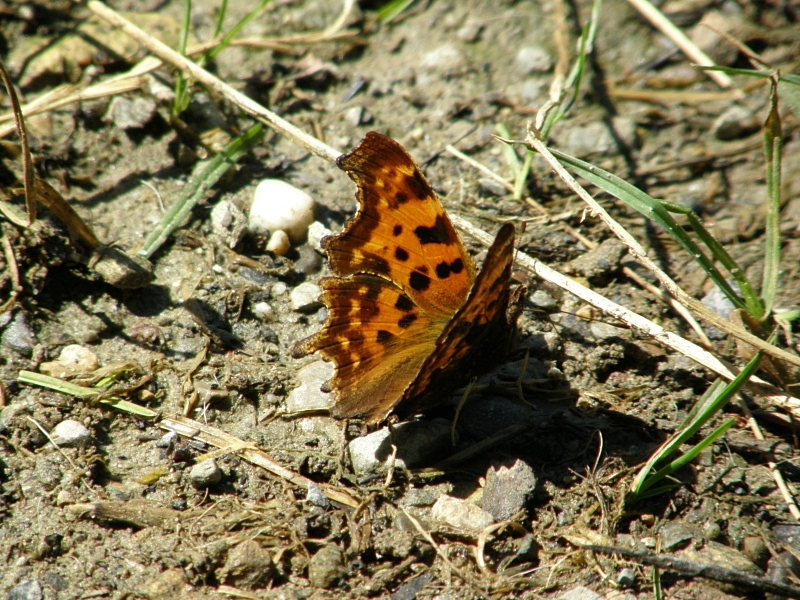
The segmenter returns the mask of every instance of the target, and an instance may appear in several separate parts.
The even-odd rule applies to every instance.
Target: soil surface
[[[284,179],[316,201],[315,219],[337,233],[355,212],[355,186],[333,163],[325,162],[271,131],[212,189],[153,257],[154,279],[143,288],[119,289],[98,275],[91,250],[44,207],[33,227],[2,221],[2,302],[17,294],[0,317],[0,586],[5,598],[761,598],[766,592],[732,574],[799,586],[800,529],[770,472],[776,462],[790,489],[799,482],[796,433],[786,413],[750,393],[745,398],[765,438],[756,439],[737,400],[699,433],[708,433],[732,415],[736,424],[676,477],[674,489],[634,502],[628,495],[635,473],[652,452],[675,430],[715,377],[692,361],[613,321],[556,287],[515,272],[528,291],[515,354],[476,384],[451,428],[461,394],[409,424],[382,430],[377,454],[388,461],[360,467],[352,440],[375,440],[359,420],[340,422],[321,412],[296,412],[322,398],[319,386],[329,375],[290,357],[293,344],[321,328],[327,309],[313,302],[299,305],[293,293],[330,272],[313,241],[297,243],[283,257],[266,250],[267,237],[239,233],[210,214],[224,201],[236,217],[246,215],[261,179]],[[379,23],[373,2],[354,6],[336,36],[296,45],[275,38],[326,30],[337,19],[342,7],[333,1],[274,1],[238,34],[247,43],[227,47],[207,64],[217,76],[291,122],[345,153],[372,129],[395,138],[413,155],[448,210],[493,233],[506,221],[517,225],[519,249],[695,343],[700,339],[685,319],[626,275],[626,268],[654,281],[537,156],[520,201],[486,173],[445,150],[451,144],[509,182],[514,179],[505,148],[492,135],[503,125],[516,140],[546,100],[560,55],[573,62],[581,29],[591,18],[591,3],[468,1],[413,2],[393,23]],[[770,107],[767,81],[737,76],[726,91],[692,65],[623,0],[606,0],[573,109],[550,132],[550,143],[630,181],[652,195],[694,209],[757,286],[762,283],[766,198],[762,127]],[[166,68],[144,78],[138,90],[86,99],[26,120],[37,174],[57,190],[105,243],[132,255],[213,152],[253,124],[245,115],[203,88],[195,88],[179,120],[171,118],[175,74]],[[126,36],[98,23],[84,5],[62,1],[11,4],[1,9],[3,58],[25,104],[64,84],[82,89],[127,71],[146,54]],[[790,70],[798,54],[797,6],[780,3],[666,1],[660,8],[723,65],[748,68],[744,55],[704,26],[701,21],[744,41],[772,65]],[[800,155],[794,117],[783,109],[782,268],[775,308],[800,309]],[[726,315],[704,272],[660,229],[617,200],[597,195],[684,290]],[[85,400],[17,381],[21,371],[61,374],[53,364],[70,345],[88,357],[79,371],[114,373],[113,393]],[[116,1],[113,7],[154,35],[176,46],[182,2]],[[219,3],[202,0],[192,4],[190,44],[213,38]],[[656,568],[643,556],[656,551],[674,559],[718,566],[721,582],[695,576],[683,565]],[[14,133],[5,135],[0,173],[4,188],[21,187]],[[740,366],[746,362],[733,339],[706,326],[712,353]],[[101,401],[116,397],[149,408],[157,418],[133,415]],[[255,4],[231,1],[222,31],[228,31]],[[779,331],[777,345],[797,354],[797,324]],[[580,545],[616,546],[641,555],[587,551]],[[240,446],[217,453],[212,434]],[[478,265],[485,248],[464,234]],[[784,383],[799,380],[788,364]],[[171,435],[183,415],[193,420]],[[388,475],[392,442],[398,450]]]

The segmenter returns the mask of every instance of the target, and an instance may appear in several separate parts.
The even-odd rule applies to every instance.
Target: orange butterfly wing
[[[337,392],[333,415],[339,417],[365,415],[369,423],[381,421],[401,403],[410,408],[426,406],[463,380],[464,367],[482,367],[481,360],[496,359],[506,351],[507,341],[498,342],[504,349],[476,352],[478,342],[510,338],[506,317],[509,307],[509,287],[514,235],[513,225],[503,226],[476,281],[475,266],[435,194],[412,159],[397,142],[371,131],[353,151],[336,160],[358,186],[359,211],[342,233],[323,241],[334,276],[322,279],[323,301],[330,313],[322,331],[296,344],[292,352],[295,358],[318,352],[336,364],[336,373],[326,387]],[[514,332],[516,314],[509,330]],[[478,360],[464,360],[473,354]]]

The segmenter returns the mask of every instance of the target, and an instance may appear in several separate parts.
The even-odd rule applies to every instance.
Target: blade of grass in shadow
[[[762,292],[762,298],[765,309],[765,317],[771,313],[777,292],[778,278],[780,269],[781,241],[779,225],[781,197],[781,162],[783,137],[782,133],[781,120],[778,110],[778,95],[777,82],[772,78],[770,94],[770,110],[764,126],[764,152],[765,156],[767,204],[765,238],[765,253]]]
[[[201,172],[191,181],[187,184],[180,196],[170,207],[156,227],[146,238],[137,254],[149,259],[155,252],[182,223],[206,191],[216,183],[262,136],[262,126],[258,124],[251,128],[241,136],[231,141],[221,153],[217,154]]]
[[[238,22],[224,37],[217,46],[207,52],[203,57],[206,61],[214,58],[220,52],[225,49],[241,30],[257,16],[259,15],[272,0],[263,0],[260,4]]]
[[[173,120],[188,108],[191,96],[188,92],[188,81],[182,71],[177,71],[175,78],[175,97],[173,101],[172,112]],[[192,0],[184,0],[179,43],[177,51],[184,56],[186,55],[191,18]]]
[[[520,200],[523,196],[530,170],[534,153],[530,149],[526,150],[525,160],[521,162],[515,148],[509,144],[504,144],[502,147],[503,157],[511,169],[514,180],[514,187],[513,196],[515,200]],[[507,138],[510,136],[510,132],[504,123],[499,123],[495,125],[495,131],[500,137]]]
[[[581,160],[551,148],[551,152],[560,161],[580,176],[612,195],[655,222],[671,235],[695,260],[735,307],[745,310],[750,314],[760,319],[763,314],[763,309],[757,296],[741,270],[719,244],[713,243],[709,249],[720,262],[729,269],[730,275],[736,280],[745,296],[744,300],[737,294],[711,260],[677,223],[669,213],[667,207],[672,205],[658,201],[639,189],[613,174]],[[706,241],[713,240],[712,236],[703,234],[700,238]],[[700,224],[699,218],[691,221],[694,225]]]
[[[760,351],[733,380],[723,387],[722,381],[717,380],[700,399],[684,421],[680,429],[664,444],[658,449],[639,472],[631,485],[632,499],[641,499],[648,490],[656,483],[687,464],[706,447],[725,432],[733,424],[732,420],[727,421],[696,446],[655,473],[651,471],[661,462],[673,454],[722,409],[757,370],[762,356]]]
[[[103,391],[79,386],[60,379],[37,373],[23,370],[19,372],[17,381],[22,384],[37,386],[84,400],[91,400],[97,398]],[[147,408],[118,398],[102,398],[98,403],[127,413],[141,418],[152,419],[159,414]]]

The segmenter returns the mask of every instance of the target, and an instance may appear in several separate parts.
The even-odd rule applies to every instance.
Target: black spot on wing
[[[450,271],[455,274],[458,274],[462,272],[464,268],[464,264],[461,258],[457,258],[457,259],[453,261],[450,265]]]
[[[410,298],[404,294],[400,294],[394,306],[399,310],[406,312],[413,311],[414,305]]]
[[[377,343],[385,344],[391,340],[394,336],[391,332],[384,330],[378,330],[376,337]]]
[[[422,245],[431,244],[443,244],[448,245],[454,242],[451,234],[451,230],[447,227],[447,222],[441,215],[437,216],[433,226],[429,227],[423,226],[419,226],[415,228],[414,233]]]
[[[420,273],[413,270],[409,278],[409,286],[416,291],[420,292],[428,289],[430,285],[431,281],[430,277],[424,274]]]
[[[397,247],[394,254],[396,259],[400,261],[404,262],[409,259],[409,253],[404,249],[400,247]]]
[[[403,329],[410,327],[416,320],[418,318],[416,314],[411,313],[404,316],[398,320],[398,326]]]
[[[403,230],[403,229],[402,225],[398,224],[396,224],[393,228],[392,232],[393,236],[397,237],[398,236],[402,234]]]
[[[418,200],[424,200],[434,195],[432,190],[422,175],[419,170],[415,169],[413,175],[405,177],[405,186],[411,190]]]
[[[390,267],[388,262],[384,258],[372,253],[365,252],[363,256],[364,257],[364,261],[375,273],[388,276],[390,273]]]

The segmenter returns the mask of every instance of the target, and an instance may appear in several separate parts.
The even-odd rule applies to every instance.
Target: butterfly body
[[[371,131],[354,150],[336,160],[358,186],[359,211],[340,234],[322,240],[334,276],[321,279],[322,299],[330,314],[321,331],[297,343],[291,354],[297,358],[318,352],[336,364],[336,373],[326,388],[337,393],[332,413],[336,417],[365,416],[369,423],[381,422],[393,411],[405,416],[431,407],[474,375],[486,371],[503,359],[513,343],[523,288],[510,289],[515,230],[511,224],[502,226],[479,273],[438,199],[412,159],[396,141]]]

